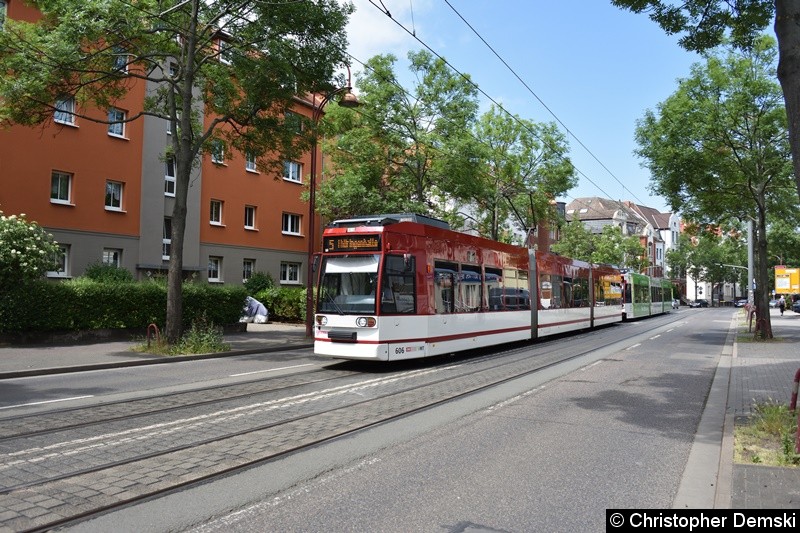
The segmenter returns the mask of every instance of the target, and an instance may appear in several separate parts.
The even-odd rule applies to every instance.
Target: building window
[[[300,230],[302,217],[299,215],[283,213],[282,218],[282,233],[286,234],[297,235],[301,235]]]
[[[124,131],[126,115],[126,111],[111,107],[108,112],[108,134],[112,136],[124,137]]]
[[[283,176],[284,180],[290,181],[298,183],[302,183],[302,167],[300,163],[292,161],[284,161],[284,169]]]
[[[126,50],[120,46],[115,46],[113,49],[114,56],[113,65],[113,70],[120,73],[128,73],[128,65],[129,57]]]
[[[285,113],[284,122],[287,127],[291,130],[298,134],[302,133],[303,129],[302,124],[303,124],[301,116],[297,113],[296,113],[290,111]]]
[[[174,197],[176,188],[176,165],[174,156],[169,156],[165,162],[165,185],[164,192],[165,196],[169,196]]]
[[[71,97],[65,97],[57,100],[55,104],[54,121],[61,124],[71,125],[75,125],[75,100]]]
[[[123,183],[112,181],[106,181],[105,208],[108,210],[122,211]]]
[[[253,154],[248,152],[245,157],[246,157],[246,170],[249,172],[257,172],[257,165],[256,158]]]
[[[170,260],[171,244],[171,235],[172,231],[171,218],[164,217],[164,220],[162,236],[162,260]]]
[[[256,219],[256,206],[245,206],[244,215],[244,225],[245,229],[249,229],[253,230],[256,229],[255,221]]]
[[[213,163],[220,164],[220,165],[224,164],[225,150],[225,146],[223,142],[219,140],[214,140],[212,143],[211,158]]]
[[[71,204],[71,186],[72,176],[67,173],[57,171],[53,171],[51,175],[51,192],[50,199],[51,203],[67,204]]]
[[[288,284],[300,284],[300,263],[286,263],[282,262],[280,266],[280,282]]]
[[[252,276],[255,271],[255,259],[243,259],[242,268],[243,282],[248,281]]]
[[[66,244],[59,244],[59,251],[55,253],[54,262],[56,265],[55,270],[46,272],[49,277],[69,277],[69,271],[70,245]]]
[[[171,135],[173,133],[172,122],[171,120],[167,120],[167,134]],[[176,112],[176,130],[178,130],[179,129],[179,125],[181,118],[180,112]]]
[[[216,225],[222,225],[222,220],[223,202],[218,200],[211,200],[210,205],[210,223]]]
[[[102,264],[111,265],[117,267],[121,267],[121,261],[122,249],[117,249],[103,248]]]
[[[230,65],[232,61],[233,53],[233,48],[230,42],[220,39],[218,43],[220,57],[220,61],[225,64]]]
[[[208,263],[208,282],[222,282],[222,258],[210,256]]]

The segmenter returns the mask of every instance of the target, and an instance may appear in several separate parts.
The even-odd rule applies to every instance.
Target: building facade
[[[0,210],[7,215],[23,213],[52,233],[62,250],[59,269],[48,274],[52,278],[69,278],[81,275],[89,264],[108,263],[128,269],[139,279],[166,272],[171,251],[171,221],[175,192],[175,164],[167,155],[173,133],[167,120],[150,116],[124,123],[106,124],[111,120],[122,120],[141,111],[145,97],[156,88],[138,79],[131,83],[129,92],[109,109],[80,109],[72,98],[58,101],[52,119],[36,127],[13,126],[0,132]],[[297,161],[283,161],[283,172],[260,172],[249,155],[225,149],[203,157],[193,174],[188,196],[188,211],[184,244],[184,270],[187,277],[214,283],[241,283],[255,272],[266,272],[283,285],[303,285],[306,278],[309,224],[318,223],[300,194],[308,187],[310,156],[307,152]],[[38,13],[21,2],[0,1],[0,7],[10,19],[36,20]],[[291,111],[311,118],[313,109],[311,101],[299,97]]]

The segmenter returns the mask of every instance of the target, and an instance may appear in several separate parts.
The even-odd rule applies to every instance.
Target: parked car
[[[794,311],[796,313],[800,313],[800,300],[796,300],[792,305],[792,311]]]
[[[769,307],[772,308],[777,308],[779,303],[779,300],[777,299],[771,299],[769,303]]]
[[[674,309],[678,309],[680,306],[680,300],[678,299],[673,299],[672,304],[672,308]]]
[[[709,307],[709,303],[708,300],[704,299],[697,299],[689,303],[689,307],[694,308]]]
[[[748,302],[749,301],[745,298],[743,299],[739,299],[735,300],[734,305],[736,307],[744,307]]]

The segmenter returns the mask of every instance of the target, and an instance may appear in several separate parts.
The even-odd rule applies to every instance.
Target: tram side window
[[[539,291],[540,295],[540,303],[542,309],[550,309],[552,302],[552,287],[551,276],[548,274],[541,274],[539,277],[539,283],[540,287]]]
[[[503,310],[503,300],[502,296],[503,292],[503,280],[502,271],[499,269],[486,267],[485,270],[485,279],[486,291],[488,295],[488,302],[489,310],[494,311]]]
[[[457,265],[451,263],[441,262],[434,262],[434,281],[435,309],[437,314],[449,314],[454,312],[455,308],[455,290],[457,270]]]
[[[481,276],[480,267],[469,265],[462,265],[457,290],[458,297],[456,301],[456,312],[478,312],[481,308],[482,297]]]
[[[388,255],[385,260],[381,290],[381,313],[387,314],[400,313],[411,314],[416,311],[415,269],[415,259],[412,255],[407,259],[402,256],[396,256]]]
[[[563,277],[563,284],[562,307],[567,308],[573,307],[573,278],[569,277]]]
[[[589,280],[585,278],[573,278],[573,300],[572,307],[590,307],[589,284]]]

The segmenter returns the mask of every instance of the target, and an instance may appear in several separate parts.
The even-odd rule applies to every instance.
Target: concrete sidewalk
[[[754,342],[747,340],[737,341],[737,331],[747,330],[738,308],[731,316],[731,330],[721,356],[717,373],[722,379],[722,391],[720,400],[725,407],[723,416],[721,408],[712,424],[723,428],[722,442],[713,449],[719,452],[719,470],[714,484],[716,493],[714,507],[740,509],[800,509],[800,467],[771,467],[759,465],[738,465],[733,463],[733,433],[735,420],[752,415],[753,405],[766,402],[789,403],[795,373],[800,367],[800,314],[787,311],[782,317],[777,309],[770,310],[775,340],[768,343]],[[271,323],[267,324],[248,324],[246,333],[225,334],[225,342],[231,345],[230,352],[195,356],[167,357],[130,351],[136,342],[108,342],[62,346],[0,346],[0,379],[95,369],[151,364],[311,347],[314,342],[305,336],[305,325]],[[679,313],[719,312],[719,310],[690,310],[682,308]],[[711,391],[708,402],[716,401]],[[692,468],[691,457],[686,471]]]
[[[0,379],[129,366],[156,364],[207,358],[213,358],[300,348],[309,348],[313,346],[313,340],[305,336],[305,326],[301,324],[270,323],[266,324],[247,324],[247,332],[226,334],[223,341],[230,346],[230,351],[205,355],[179,356],[163,356],[132,351],[133,347],[143,341],[119,341],[64,345],[36,345],[0,346]]]

